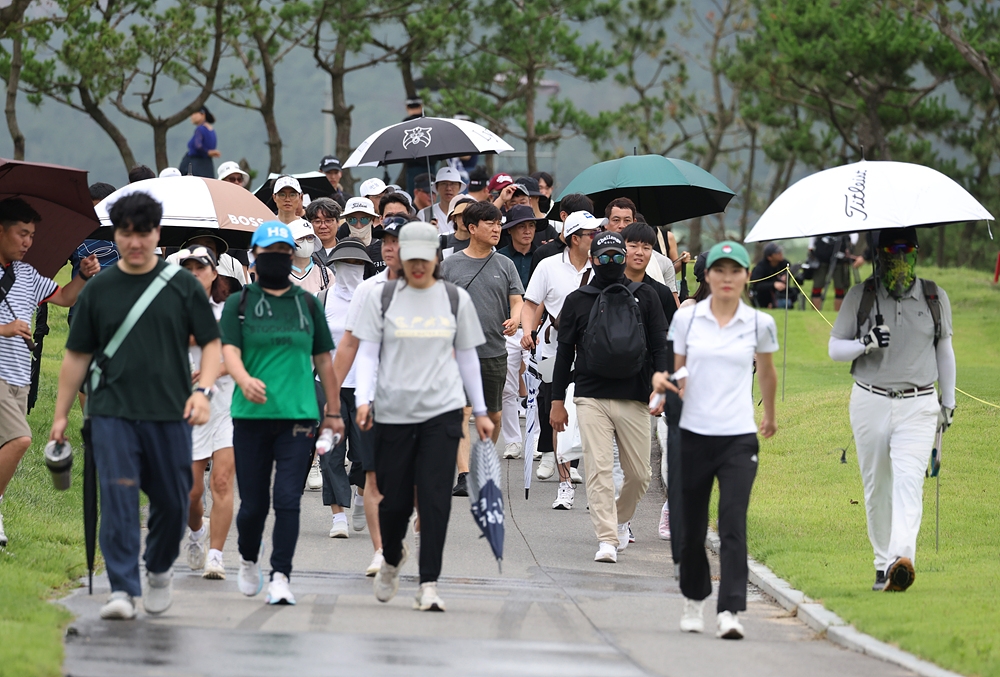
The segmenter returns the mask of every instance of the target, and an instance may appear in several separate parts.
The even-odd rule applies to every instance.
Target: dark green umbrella
[[[625,157],[596,164],[581,172],[563,191],[560,198],[572,193],[583,193],[594,201],[596,214],[603,214],[606,205],[615,198],[624,197],[631,199],[650,225],[664,225],[724,211],[735,193],[708,172],[691,163],[658,155],[626,156]]]

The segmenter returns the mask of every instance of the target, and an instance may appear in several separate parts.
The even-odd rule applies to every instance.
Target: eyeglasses
[[[882,247],[882,249],[885,253],[892,254],[908,254],[918,249],[917,245],[910,243],[895,243],[890,245]]]
[[[286,192],[284,191],[276,194],[275,195],[276,198],[284,200],[292,200],[299,196],[299,193],[291,191]]]
[[[596,257],[597,260],[600,265],[607,265],[611,263],[618,264],[625,264],[625,254],[619,253],[615,253],[613,254],[601,254]]]
[[[361,226],[366,226],[370,225],[373,221],[373,217],[368,216],[359,217],[351,216],[346,218],[346,222],[347,222],[349,226],[357,226],[360,221]]]
[[[407,218],[400,216],[387,216],[382,219],[381,224],[383,226],[400,226],[408,222]]]

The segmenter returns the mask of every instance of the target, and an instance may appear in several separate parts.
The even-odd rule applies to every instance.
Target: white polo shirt
[[[569,294],[590,280],[592,274],[589,258],[583,269],[577,270],[570,260],[567,248],[558,255],[550,256],[539,263],[530,279],[524,296],[525,300],[544,306],[548,315],[538,334],[539,346],[536,355],[539,359],[555,357],[557,346],[557,331],[551,325],[552,318],[558,317],[565,300]]]
[[[778,349],[776,325],[772,317],[741,302],[736,313],[726,326],[721,326],[710,311],[710,297],[692,306],[680,309],[675,314],[668,333],[668,340],[672,340],[675,354],[686,356],[686,366],[689,372],[686,384],[680,427],[691,432],[711,436],[726,436],[756,433],[752,387],[754,353],[775,353]]]

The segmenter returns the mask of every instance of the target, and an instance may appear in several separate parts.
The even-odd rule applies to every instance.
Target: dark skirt
[[[200,158],[196,157],[194,158],[185,153],[178,168],[182,175],[190,175],[208,178],[216,178],[214,164],[212,158],[208,157]]]

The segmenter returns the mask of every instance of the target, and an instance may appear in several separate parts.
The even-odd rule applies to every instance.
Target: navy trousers
[[[148,531],[144,561],[149,572],[161,573],[170,569],[178,555],[187,522],[192,476],[192,427],[184,421],[136,421],[115,417],[94,416],[91,421],[94,456],[100,485],[101,513],[99,542],[104,557],[112,591],[123,591],[134,597],[142,596],[138,559],[141,545],[139,490],[149,497]]]

